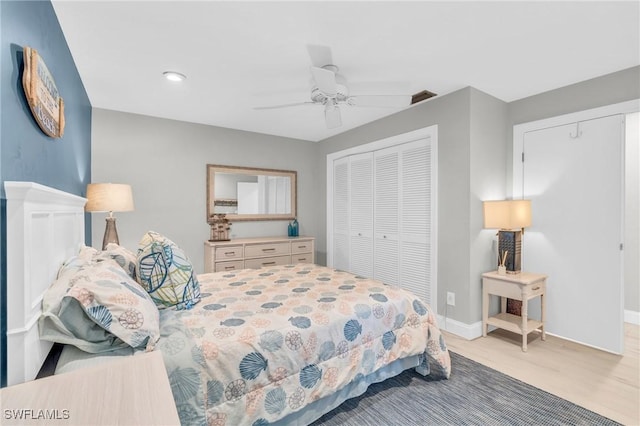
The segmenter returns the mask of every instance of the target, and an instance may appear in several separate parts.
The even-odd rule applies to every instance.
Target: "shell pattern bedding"
[[[246,270],[198,275],[203,299],[190,310],[160,310],[161,337],[156,348],[162,351],[182,424],[239,425],[267,425],[288,415],[399,359],[415,355],[422,355],[422,363],[417,371],[446,379],[450,372],[449,354],[430,307],[411,294],[399,288],[337,270],[310,264],[298,264],[255,270]]]

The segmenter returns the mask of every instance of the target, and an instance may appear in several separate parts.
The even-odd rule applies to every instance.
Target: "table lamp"
[[[116,226],[116,220],[112,212],[118,212],[133,211],[134,207],[131,186],[124,184],[100,183],[94,183],[87,186],[87,196],[88,201],[85,207],[85,211],[90,212],[109,212],[109,216],[106,219],[106,227],[103,241],[102,250],[105,250],[107,245],[111,243],[119,244],[119,241]]]
[[[484,224],[484,228],[495,229],[499,229],[498,236],[498,264],[506,267],[506,272],[514,274],[521,272],[521,249],[522,235],[524,228],[531,225],[531,200],[502,200],[500,201],[483,201]]]

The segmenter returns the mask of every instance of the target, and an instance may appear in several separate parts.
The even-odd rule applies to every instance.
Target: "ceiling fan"
[[[340,106],[345,105],[359,107],[384,107],[399,108],[411,105],[412,101],[412,95],[350,95],[345,79],[339,72],[339,67],[333,64],[331,51],[330,47],[318,45],[307,45],[312,64],[311,69],[312,83],[310,97],[310,101],[258,107],[253,108],[257,110],[286,108],[304,105],[318,105],[324,107],[326,128],[336,128],[342,125]]]

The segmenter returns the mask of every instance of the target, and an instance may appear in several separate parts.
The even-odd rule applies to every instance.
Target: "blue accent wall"
[[[86,196],[86,185],[90,182],[91,170],[91,105],[54,10],[50,1],[11,1],[1,0],[0,6],[0,206],[0,386],[6,386],[6,277],[6,200],[4,188],[4,181],[31,181],[82,196]],[[32,115],[22,87],[23,53],[24,45],[36,49],[47,65],[64,100],[66,124],[63,137],[58,139],[49,138],[40,129]],[[91,245],[91,219],[87,214],[85,225],[86,244]]]

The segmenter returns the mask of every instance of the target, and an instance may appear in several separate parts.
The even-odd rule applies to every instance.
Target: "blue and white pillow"
[[[137,255],[124,247],[114,243],[109,243],[106,247],[104,251],[96,253],[93,259],[95,261],[100,261],[106,259],[113,259],[128,273],[130,277],[136,280]]]
[[[168,307],[174,307],[179,310],[184,309],[189,309],[201,299],[199,283],[193,270],[193,266],[182,249],[166,237],[150,230],[141,238],[137,255],[137,268],[136,272],[138,281],[145,289],[159,308]]]
[[[43,312],[39,320],[41,339],[50,341],[73,345],[87,352],[96,353],[111,351],[127,346],[151,350],[159,338],[159,313],[156,306],[144,289],[127,274],[114,260],[106,259],[99,262],[88,263],[74,271],[69,271],[58,278],[47,291],[43,298]]]

